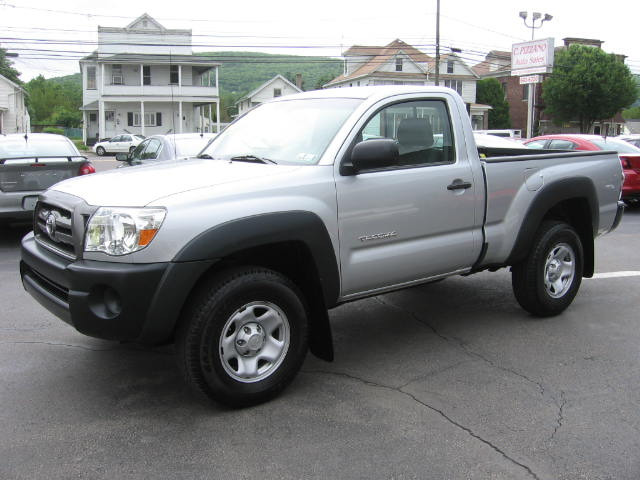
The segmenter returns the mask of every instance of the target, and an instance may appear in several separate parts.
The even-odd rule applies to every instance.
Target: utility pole
[[[435,86],[439,86],[439,78],[440,56],[440,0],[437,0],[436,26],[436,55],[435,78]]]

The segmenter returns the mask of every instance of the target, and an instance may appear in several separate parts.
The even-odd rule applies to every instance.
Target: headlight
[[[85,239],[85,252],[103,252],[109,255],[125,255],[139,250],[145,247],[153,240],[165,217],[167,211],[162,208],[134,208],[100,207],[92,216],[88,223]]]

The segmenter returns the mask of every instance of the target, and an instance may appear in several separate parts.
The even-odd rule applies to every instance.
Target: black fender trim
[[[597,233],[599,225],[599,205],[595,187],[591,179],[584,177],[575,177],[556,181],[544,186],[536,196],[526,212],[513,249],[505,263],[507,265],[512,265],[523,260],[531,249],[535,234],[544,218],[554,207],[567,200],[587,200],[589,207],[589,214],[590,228],[576,228],[583,244],[584,254],[584,276],[588,277],[592,276],[594,267],[594,251],[593,240]]]
[[[189,242],[175,257],[173,262],[185,262],[220,259],[246,249],[284,242],[298,241],[307,246],[313,258],[322,290],[325,305],[330,308],[336,305],[340,289],[340,276],[335,254],[329,234],[322,220],[314,213],[303,211],[289,211],[257,215],[234,220],[208,229]]]

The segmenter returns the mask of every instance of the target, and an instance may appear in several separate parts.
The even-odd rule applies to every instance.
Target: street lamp
[[[523,21],[526,27],[531,29],[531,39],[533,42],[535,30],[541,28],[545,21],[550,21],[554,17],[546,12],[543,17],[540,12],[532,12],[531,20],[531,25],[527,24],[528,11],[520,11],[519,16]],[[533,127],[535,123],[535,111],[533,107],[535,101],[535,82],[528,85],[528,104],[527,127],[527,137],[531,138],[533,131]],[[541,20],[537,26],[536,24],[537,20]],[[531,87],[532,84],[534,86],[532,89]]]
[[[545,13],[543,18],[541,12],[532,12],[532,25],[527,24],[528,12],[524,11],[520,11],[519,14],[520,18],[522,18],[524,23],[526,27],[531,29],[531,39],[534,40],[534,33],[535,29],[541,28],[544,22],[552,20],[553,16],[549,14]],[[536,21],[541,19],[540,24],[536,26]]]

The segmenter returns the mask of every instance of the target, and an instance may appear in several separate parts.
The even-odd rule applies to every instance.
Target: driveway
[[[337,359],[329,364],[309,356],[299,376],[281,396],[266,404],[240,411],[200,402],[189,393],[178,375],[171,347],[148,348],[87,338],[52,316],[23,291],[18,278],[18,245],[22,230],[3,231],[0,237],[0,301],[4,307],[0,322],[0,478],[91,478],[360,479],[638,479],[640,475],[640,333],[638,311],[640,296],[640,209],[628,213],[617,231],[597,241],[597,271],[611,274],[585,280],[573,305],[559,317],[541,320],[521,310],[512,296],[508,271],[461,277],[343,305],[330,312]]]

